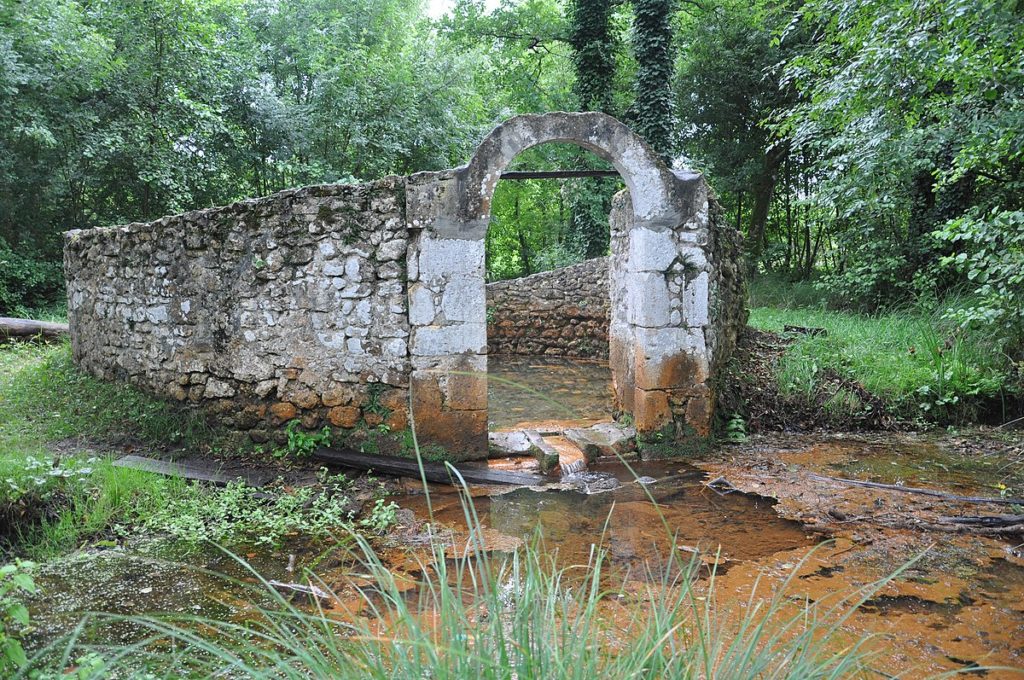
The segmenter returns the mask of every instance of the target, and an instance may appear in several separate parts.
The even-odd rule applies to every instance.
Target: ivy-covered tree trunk
[[[615,44],[610,22],[613,5],[612,0],[574,0],[570,10],[571,28],[570,43],[573,49],[573,62],[576,78],[574,90],[581,109],[612,113],[615,64]],[[574,182],[569,185],[572,192],[569,202],[570,211],[567,245],[582,258],[589,259],[607,254],[610,242],[608,220],[611,198],[615,191],[616,182],[600,179],[589,179]],[[581,154],[578,159],[581,167],[587,167],[587,154]]]
[[[572,60],[576,77],[574,91],[579,101],[580,110],[611,112],[615,68],[614,45],[610,24],[612,0],[574,0],[570,10],[571,28],[570,43],[573,50]]]
[[[645,138],[657,152],[668,160],[675,151],[673,101],[671,84],[674,60],[672,49],[673,36],[670,20],[675,2],[671,0],[634,0],[635,23],[633,37],[633,48],[637,64],[635,87],[635,99],[631,109],[631,117],[635,131]]]

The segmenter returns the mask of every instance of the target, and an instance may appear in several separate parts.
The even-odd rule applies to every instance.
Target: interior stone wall
[[[495,354],[542,355],[607,359],[609,311],[608,257],[593,259],[566,267],[519,278],[488,283],[486,287],[488,353]]]
[[[73,354],[78,365],[101,379],[127,381],[160,396],[205,407],[229,427],[251,431],[258,441],[280,424],[298,417],[306,427],[388,424],[397,430],[406,427],[409,365],[406,267],[405,180],[392,177],[368,184],[315,186],[157,220],[153,223],[66,233],[64,253]]]

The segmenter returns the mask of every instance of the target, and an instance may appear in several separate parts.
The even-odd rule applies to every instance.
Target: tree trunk
[[[754,198],[749,236],[749,253],[751,272],[756,273],[759,261],[764,249],[765,232],[769,211],[774,193],[778,170],[788,155],[788,147],[782,144],[778,144],[767,151],[763,160],[762,171],[759,176],[755,179],[753,188]]]

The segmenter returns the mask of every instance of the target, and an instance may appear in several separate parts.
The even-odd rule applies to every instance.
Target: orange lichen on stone
[[[327,416],[330,423],[336,427],[349,428],[355,427],[359,420],[360,416],[360,408],[353,406],[337,406],[329,410]]]
[[[294,419],[298,412],[295,406],[288,402],[278,402],[270,406],[270,412],[272,416],[272,420],[274,424],[278,424]]]

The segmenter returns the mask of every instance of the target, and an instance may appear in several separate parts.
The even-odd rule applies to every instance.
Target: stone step
[[[605,422],[596,424],[586,428],[571,428],[565,431],[564,436],[582,450],[588,461],[593,461],[600,457],[631,457],[635,455],[636,445],[635,441],[636,435],[635,429],[618,424]]]
[[[559,463],[559,454],[557,450],[549,444],[541,434],[535,430],[525,430],[524,433],[530,442],[540,465],[541,472],[546,474],[552,471]]]
[[[605,449],[610,450],[608,440],[598,435],[588,439],[585,430],[580,430],[578,436],[574,439],[565,434],[527,429],[526,430],[504,431],[489,433],[489,449],[491,458],[515,457],[529,455],[537,459],[541,471],[546,474],[559,467],[562,476],[587,470],[588,463],[600,456]]]
[[[562,476],[581,472],[587,469],[587,465],[588,461],[582,450],[575,444],[567,438],[563,436],[549,436],[544,438],[544,442],[557,452],[558,460],[558,465]]]

